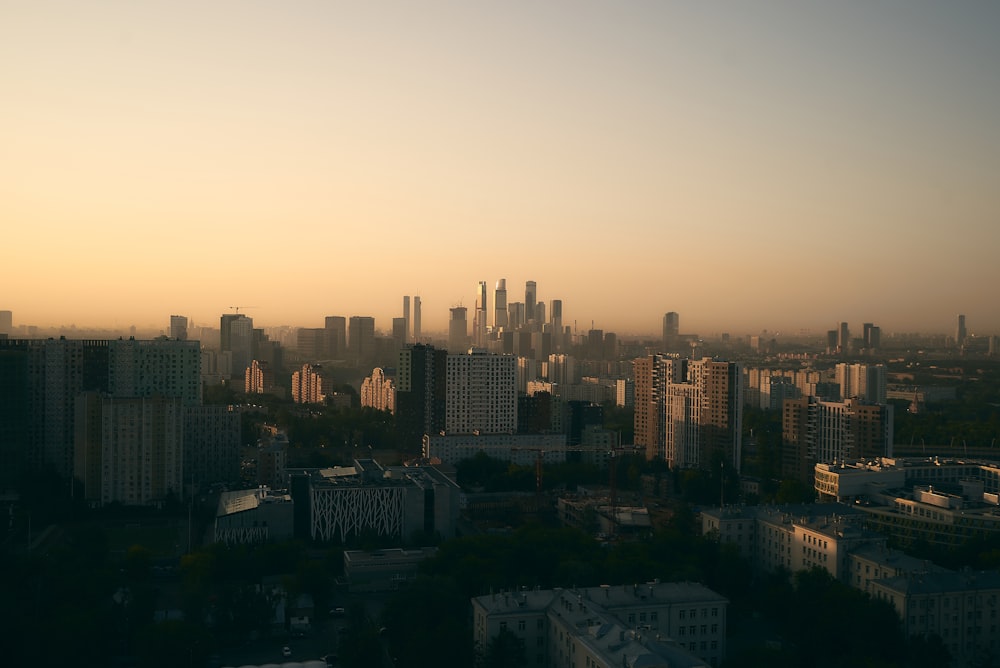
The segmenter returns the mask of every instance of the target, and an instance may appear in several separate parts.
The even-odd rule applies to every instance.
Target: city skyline
[[[840,322],[876,322],[885,332],[955,333],[958,313],[967,315],[970,335],[1000,334],[997,210],[1000,143],[1000,40],[1000,6],[989,3],[892,2],[806,6],[791,2],[606,4],[590,2],[485,6],[445,3],[355,5],[146,2],[136,5],[44,1],[0,9],[0,78],[7,94],[0,115],[0,218],[6,222],[0,266],[1,309],[13,311],[14,325],[167,328],[172,313],[209,327],[238,304],[260,326],[321,326],[327,314],[375,316],[378,330],[388,331],[405,295],[422,297],[423,331],[445,331],[451,307],[476,308],[476,284],[485,280],[492,310],[495,283],[507,279],[507,303],[523,302],[525,281],[536,281],[539,302],[563,301],[563,325],[656,335],[666,312],[678,312],[681,333],[826,332]]]

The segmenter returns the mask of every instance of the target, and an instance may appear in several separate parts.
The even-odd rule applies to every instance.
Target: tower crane
[[[230,306],[229,308],[234,310],[236,314],[239,314],[240,309],[257,308],[256,306],[248,306],[241,305],[237,306]]]

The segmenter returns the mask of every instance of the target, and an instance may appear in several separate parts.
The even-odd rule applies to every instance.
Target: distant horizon
[[[69,330],[127,332],[133,327],[138,331],[163,335],[169,334],[169,319],[172,314],[188,317],[189,328],[204,328],[218,330],[222,313],[213,318],[197,319],[182,313],[175,312],[167,315],[162,323],[125,322],[82,324],[70,322],[43,324],[19,322],[15,312],[13,325],[14,331],[32,327],[48,331]],[[718,338],[725,334],[735,337],[766,335],[791,338],[825,337],[828,331],[834,330],[841,320],[826,327],[806,327],[775,329],[764,328],[754,331],[735,328],[721,328],[687,331],[684,326],[684,315],[680,314],[681,336],[696,336],[704,338]],[[863,324],[869,322],[880,328],[883,337],[918,335],[954,337],[956,333],[957,317],[950,330],[916,329],[888,329],[877,320],[847,321],[852,338],[861,338]],[[353,316],[366,316],[370,314],[327,313],[316,322],[303,323],[283,322],[279,323],[262,321],[251,313],[246,313],[254,322],[254,328],[273,329],[323,328],[325,316],[342,316],[348,319]],[[615,333],[619,336],[630,336],[656,339],[662,336],[661,327],[654,330],[642,330],[616,327],[613,323],[603,327],[595,325],[594,329]],[[435,336],[446,338],[448,334],[447,322],[442,326],[434,327],[422,326],[423,337]],[[999,333],[977,331],[971,318],[965,313],[968,336],[982,339]],[[375,316],[376,331],[386,335],[391,335],[391,316],[381,319]],[[583,334],[590,330],[589,321],[586,326],[576,323],[576,333]],[[472,308],[467,321],[470,337],[472,330]],[[563,325],[574,327],[572,321]]]
[[[372,315],[383,331],[400,312],[402,295],[422,295],[424,330],[445,330],[450,306],[473,307],[476,282],[507,278],[510,302],[522,300],[525,279],[537,281],[539,301],[564,300],[564,325],[656,335],[664,312],[680,312],[682,331],[696,334],[825,331],[840,323],[876,322],[885,332],[954,332],[956,314],[967,314],[969,332],[999,334],[1000,78],[1000,4],[899,0],[870,3],[797,3],[784,0],[619,3],[585,0],[521,3],[387,2],[377,3],[87,2],[40,0],[0,8],[0,73],[5,95],[0,111],[1,308],[13,311],[17,322],[46,327],[63,324],[160,327],[172,311],[208,323],[239,304],[262,326],[322,326],[324,315]]]

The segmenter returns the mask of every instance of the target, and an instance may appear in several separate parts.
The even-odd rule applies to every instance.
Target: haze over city
[[[1000,167],[999,4],[970,2],[796,3],[378,3],[143,2],[139,3],[39,1],[0,8],[0,140],[1,308],[13,311],[16,325],[163,326],[172,312],[208,325],[241,304],[259,325],[321,326],[324,315],[373,315],[382,330],[400,313],[402,295],[421,295],[426,331],[445,329],[449,306],[473,306],[476,282],[506,278],[511,302],[534,279],[540,301],[563,300],[565,323],[656,334],[665,311],[681,312],[684,332],[826,331],[840,321],[878,321],[885,331],[952,332],[957,313],[965,313],[975,334],[998,334]]]

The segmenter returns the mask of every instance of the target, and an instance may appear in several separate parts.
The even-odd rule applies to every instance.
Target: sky
[[[878,323],[885,332],[953,332],[957,313],[966,313],[970,333],[1000,333],[1000,65],[1000,2],[935,0],[694,2],[654,1],[445,2],[0,0],[0,309],[12,310],[15,325],[167,325],[170,313],[210,326],[237,305],[260,326],[321,326],[325,315],[373,315],[380,330],[402,314],[402,295],[422,296],[424,331],[445,328],[450,306],[474,307],[476,282],[507,278],[509,301],[522,301],[525,280],[537,281],[539,301],[563,300],[564,323],[621,332],[658,332],[665,311],[679,312],[682,333],[826,331],[840,321]]]

